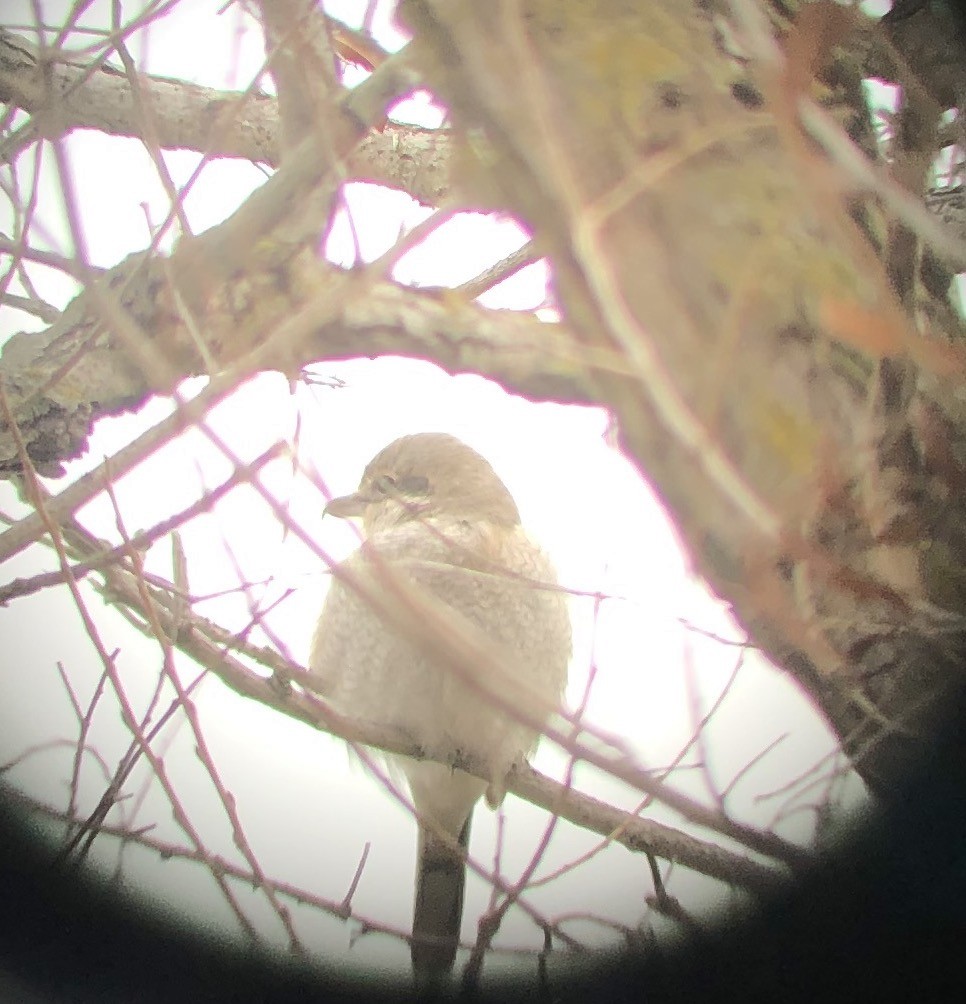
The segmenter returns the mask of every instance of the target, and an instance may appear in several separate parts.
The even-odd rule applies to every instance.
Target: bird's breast
[[[550,708],[561,701],[570,653],[570,628],[565,596],[558,590],[552,564],[520,528],[413,523],[395,527],[375,535],[343,568],[369,589],[369,600],[337,576],[330,590],[313,645],[312,668],[327,684],[327,696],[344,715],[405,730],[429,756],[444,758],[459,754],[479,759],[498,772],[529,751]],[[451,646],[438,640],[455,632],[485,642],[484,651],[454,662]],[[397,605],[410,615],[410,629],[401,628],[386,611]],[[414,625],[411,614],[414,600],[419,612]]]

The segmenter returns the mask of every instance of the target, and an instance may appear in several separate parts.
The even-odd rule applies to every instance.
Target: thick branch
[[[427,77],[451,107],[457,135],[467,135],[465,174],[488,202],[501,198],[548,244],[562,302],[578,339],[623,355],[624,373],[593,373],[596,391],[616,408],[626,445],[669,504],[705,575],[730,600],[758,642],[807,686],[831,717],[868,782],[886,791],[925,743],[962,668],[966,597],[960,572],[966,553],[966,520],[961,503],[966,457],[946,446],[966,425],[961,390],[966,358],[957,345],[963,329],[918,331],[894,295],[874,251],[854,223],[840,173],[817,151],[799,116],[823,117],[809,97],[808,82],[825,53],[813,50],[832,5],[806,5],[808,27],[789,35],[783,56],[757,3],[716,5],[742,12],[726,32],[704,3],[597,4],[593,10],[542,0],[503,5],[497,17],[466,0],[409,0],[402,5]],[[735,60],[722,39],[741,38],[743,56]]]
[[[23,38],[0,28],[0,98],[38,117],[54,121],[62,131],[75,128],[92,129],[111,135],[144,139],[144,124],[125,73],[105,63],[95,69],[80,61],[55,62],[48,67],[49,87],[36,48]],[[275,98],[252,89],[242,93],[218,90],[145,73],[140,81],[156,126],[158,142],[162,148],[195,150],[211,157],[236,157],[277,166],[279,161],[278,140],[278,104]],[[437,204],[448,189],[449,133],[389,122],[378,131],[370,132],[346,160],[348,176],[399,188],[425,204]],[[15,133],[0,150],[0,157],[7,159],[12,142],[22,146],[22,137]]]

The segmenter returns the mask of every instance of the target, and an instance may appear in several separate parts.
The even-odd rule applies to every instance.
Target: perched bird
[[[347,718],[404,730],[428,757],[450,762],[459,755],[482,766],[490,783],[433,760],[390,757],[406,777],[420,823],[411,955],[417,984],[435,983],[452,968],[459,940],[466,863],[453,847],[467,848],[473,806],[485,792],[492,807],[500,802],[508,769],[536,746],[541,725],[561,700],[571,651],[571,630],[565,595],[558,589],[550,560],[522,529],[517,504],[485,458],[451,435],[427,433],[402,437],[385,447],[367,466],[357,492],[330,502],[325,511],[336,516],[362,518],[364,545],[336,570],[313,640],[309,670],[319,678],[319,691]],[[434,638],[451,629],[485,642],[480,658],[458,660]],[[403,591],[429,605],[429,618],[401,615]]]

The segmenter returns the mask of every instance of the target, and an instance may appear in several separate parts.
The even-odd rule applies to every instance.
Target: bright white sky
[[[601,410],[527,402],[476,376],[451,377],[431,365],[399,358],[316,366],[319,377],[343,379],[344,388],[290,386],[276,373],[255,379],[212,413],[210,424],[247,460],[279,439],[290,442],[300,424],[299,455],[337,495],[354,489],[364,464],[384,444],[405,433],[434,429],[458,435],[490,459],[519,502],[525,524],[552,555],[566,585],[610,594],[595,625],[591,600],[573,600],[576,648],[568,700],[579,702],[592,660],[598,668],[588,715],[601,729],[622,736],[643,764],[656,767],[670,761],[694,731],[689,677],[706,711],[728,680],[738,651],[683,629],[678,618],[737,639],[740,633],[694,575],[661,506],[632,466],[608,444],[608,416]],[[366,840],[373,846],[353,904],[360,914],[409,928],[415,832],[411,819],[348,757],[342,744],[229,692],[215,679],[208,679],[198,699],[205,735],[267,873],[337,900],[345,894]],[[329,578],[314,556],[281,529],[252,489],[245,488],[183,529],[192,589],[199,596],[237,588],[239,565],[253,589],[197,604],[197,611],[239,631],[249,619],[249,600],[265,607],[293,588],[267,621],[302,663]],[[766,826],[784,806],[784,797],[754,800],[816,764],[835,748],[827,728],[784,678],[752,653],[706,735],[710,772],[721,786],[771,743],[785,737],[739,784],[730,803],[739,816]],[[0,716],[0,763],[48,739],[74,737],[76,727],[56,667],[59,659],[85,702],[101,670],[66,589],[17,600],[0,613],[5,678]],[[160,221],[169,207],[146,154],[135,142],[80,132],[68,140],[92,262],[107,267],[148,243],[145,216]],[[216,86],[245,85],[263,58],[259,33],[236,7],[218,16],[221,0],[182,4],[145,39],[150,71]],[[116,486],[128,532],[150,526],[229,476],[231,465],[195,430],[166,446]],[[544,912],[593,915],[636,926],[652,887],[646,863],[618,846],[530,897]],[[397,278],[420,284],[458,284],[523,243],[524,233],[509,221],[467,215],[401,262]],[[213,928],[231,918],[198,870],[130,848],[122,852],[125,881]],[[347,197],[364,257],[373,258],[428,212],[401,194],[356,185]],[[283,460],[267,468],[261,480],[329,553],[344,557],[358,542],[352,526],[320,518],[325,499]],[[299,911],[304,941],[330,957],[407,973],[408,949],[396,940],[367,936],[350,948],[353,926]],[[196,822],[219,854],[236,855],[184,726],[170,736],[166,761]],[[225,161],[210,164],[186,201],[187,214],[199,232],[228,215],[265,176],[250,164]],[[96,598],[90,601],[109,651],[115,649],[135,703],[146,701],[157,677],[160,653]],[[87,454],[49,488],[55,492],[169,412],[172,403],[155,399],[135,414],[100,421]],[[34,794],[64,806],[73,750],[66,746],[36,752],[6,776]],[[508,828],[504,872],[511,878],[528,861],[546,816],[510,798],[505,807]],[[534,310],[544,300],[545,268],[534,265],[486,297],[490,305]],[[552,841],[542,875],[597,843],[596,838],[563,823]],[[724,888],[679,870],[669,888],[689,906],[722,902]],[[92,740],[112,765],[127,741],[107,704],[96,719]],[[163,800],[150,791],[133,817],[166,839],[181,840]],[[44,187],[40,211],[55,250],[72,249],[53,188]],[[617,783],[581,769],[576,786],[629,808],[638,799]],[[497,816],[481,808],[475,817],[472,854],[490,866]],[[114,512],[101,498],[80,513],[93,532],[116,539]],[[35,548],[3,567],[2,581],[52,566],[50,556]],[[517,913],[496,943],[537,946],[543,935]],[[471,938],[489,889],[470,876],[463,935]],[[344,222],[334,230],[327,254],[348,264],[354,249]],[[164,157],[177,182],[186,179],[199,159],[194,153],[168,152]],[[61,306],[70,295],[57,276],[37,270],[39,290]],[[104,787],[94,760],[86,764],[83,789],[89,809]],[[814,817],[799,812],[780,826],[784,834],[808,840]],[[606,927],[576,920],[569,929],[600,944],[616,940]],[[171,576],[170,547],[165,540],[148,555],[148,569]],[[700,770],[676,774],[676,783],[695,795],[707,796]],[[5,309],[0,338],[37,322]],[[98,841],[97,862],[109,870],[120,860],[115,842]],[[6,24],[32,21],[28,3],[5,4]],[[364,3],[328,3],[332,13],[356,23]],[[418,99],[406,114],[435,125],[439,113]],[[8,485],[0,485],[0,507],[8,516],[21,512]],[[536,765],[559,773],[561,756],[544,748]],[[43,4],[47,22],[59,22],[66,4]],[[110,4],[94,3],[84,21],[98,24]],[[269,915],[255,894],[243,897],[255,917]],[[267,919],[264,927],[283,946],[279,925]],[[657,810],[654,816],[678,826],[674,816]],[[194,394],[204,382],[195,379],[183,391]]]

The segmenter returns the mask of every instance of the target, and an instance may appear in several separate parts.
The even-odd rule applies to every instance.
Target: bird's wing
[[[337,690],[345,671],[347,654],[351,654],[355,663],[359,660],[359,646],[365,646],[365,639],[379,637],[383,629],[367,603],[348,582],[339,577],[341,572],[350,579],[357,578],[364,582],[367,578],[367,564],[360,552],[355,552],[333,574],[333,578],[313,638],[309,662],[310,672],[318,679],[320,692],[324,695],[330,695]]]

